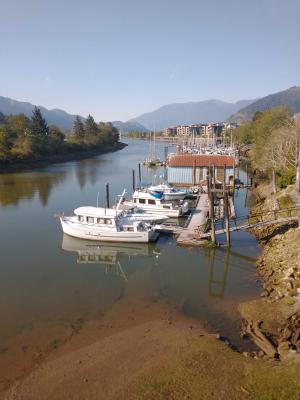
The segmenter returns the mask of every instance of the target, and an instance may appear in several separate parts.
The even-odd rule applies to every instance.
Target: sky
[[[300,0],[89,0],[0,0],[0,95],[50,108],[59,108],[71,113],[85,116],[90,113],[98,121],[127,120],[145,112],[151,111],[165,104],[213,99],[229,101],[257,98],[300,84]]]

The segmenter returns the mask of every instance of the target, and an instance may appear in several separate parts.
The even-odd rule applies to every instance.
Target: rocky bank
[[[300,360],[300,229],[297,222],[284,223],[265,227],[255,228],[253,232],[263,247],[263,251],[257,262],[257,269],[264,281],[264,289],[261,295],[261,299],[240,304],[239,309],[244,321],[244,326],[242,334],[250,336],[261,350],[260,355],[275,358]],[[253,191],[254,204],[251,210],[252,215],[261,212],[293,206],[292,198],[296,198],[293,189],[289,188],[273,195],[269,186],[263,184]]]

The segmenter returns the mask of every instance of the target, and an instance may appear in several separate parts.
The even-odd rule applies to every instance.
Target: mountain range
[[[300,87],[294,86],[289,89],[272,94],[257,100],[246,106],[242,108],[236,113],[229,118],[230,121],[241,123],[252,119],[253,115],[258,111],[265,111],[270,108],[281,106],[287,107],[292,114],[297,114],[300,110]]]
[[[118,121],[113,121],[112,124],[124,133],[132,130],[143,131],[155,130],[158,131],[170,126],[201,123],[229,121],[236,122],[242,122],[251,119],[253,115],[256,111],[264,111],[271,107],[284,106],[288,108],[292,114],[300,112],[300,87],[295,86],[286,90],[269,95],[260,99],[248,100],[243,100],[233,103],[216,100],[209,100],[196,102],[178,103],[165,105],[151,112],[143,114],[126,122]],[[75,117],[76,116],[59,109],[48,110],[47,108],[39,106],[49,125],[55,125],[67,132],[71,131]],[[31,116],[34,105],[27,102],[23,102],[0,96],[0,113],[14,115],[22,113],[30,117]]]
[[[242,100],[235,103],[231,103],[218,100],[208,100],[204,101],[183,103],[177,103],[165,105],[151,112],[143,114],[128,121],[138,123],[150,130],[154,130],[159,131],[170,126],[194,124],[200,123],[219,122],[226,121],[230,116],[251,103],[256,100]]]
[[[55,109],[49,110],[45,107],[39,106],[40,109],[44,117],[49,125],[55,125],[64,130],[69,130],[72,128],[75,117],[76,116],[59,109]],[[27,116],[30,117],[35,106],[28,102],[19,101],[9,98],[0,96],[0,112],[6,115],[14,115],[18,114],[23,113]]]

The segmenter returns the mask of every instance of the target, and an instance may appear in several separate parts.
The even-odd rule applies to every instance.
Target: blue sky
[[[259,97],[300,84],[300,0],[294,0],[84,0],[2,0],[0,14],[1,53],[0,58],[0,95],[41,105],[50,108],[60,108],[72,113],[84,115],[90,113],[98,120],[125,120],[169,103],[205,100],[213,98],[229,101]]]

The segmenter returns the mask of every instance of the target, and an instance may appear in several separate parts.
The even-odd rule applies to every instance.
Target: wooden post
[[[132,173],[132,183],[133,193],[135,190],[135,171],[133,168]]]
[[[194,160],[193,163],[193,169],[192,174],[193,174],[192,178],[193,186],[195,186],[196,182],[196,160]]]
[[[235,196],[235,162],[233,165],[233,194],[232,196],[233,202],[234,204]]]
[[[224,175],[223,176],[223,218],[222,225],[224,222],[224,220],[226,216],[226,210],[225,208],[226,204],[225,200],[226,192],[226,165],[224,165],[223,168]]]
[[[141,186],[141,163],[139,163],[138,166],[138,171],[139,183],[140,188]]]
[[[215,165],[213,164],[212,168],[213,182],[213,187],[215,190],[216,186],[215,182],[216,180],[216,176]]]
[[[225,218],[226,230],[226,234],[227,246],[229,247],[231,246],[230,239],[230,232],[229,215],[229,209],[228,194],[229,193],[225,192],[224,200],[225,206]]]
[[[107,183],[105,184],[106,200],[105,207],[108,208],[110,208],[109,195],[109,183]]]
[[[216,243],[215,230],[214,211],[214,194],[211,190],[212,182],[212,169],[213,168],[209,167],[208,184],[208,190],[209,210],[209,214],[211,221],[211,240],[214,244]]]

